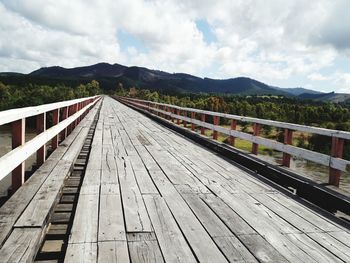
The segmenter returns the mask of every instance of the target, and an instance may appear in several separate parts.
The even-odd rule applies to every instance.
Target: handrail
[[[25,160],[33,154],[37,152],[37,165],[41,165],[46,159],[46,144],[51,140],[52,151],[58,147],[59,139],[64,140],[85,116],[88,112],[99,100],[101,96],[93,96],[84,98],[42,105],[38,106],[15,109],[0,112],[0,125],[11,123],[12,143],[12,150],[0,158],[0,181],[7,175],[12,172],[12,192],[16,191],[24,182],[24,166]],[[36,115],[36,126],[37,136],[25,143],[25,119]],[[46,130],[46,118],[48,112],[52,112],[52,127]]]
[[[295,156],[330,167],[329,183],[339,187],[341,172],[350,172],[350,161],[342,159],[344,144],[344,139],[350,140],[350,132],[334,130],[282,122],[235,115],[189,108],[168,104],[154,102],[126,97],[115,97],[126,104],[130,104],[137,108],[141,108],[164,118],[169,118],[174,122],[177,118],[177,124],[183,123],[191,123],[191,129],[194,130],[196,125],[201,127],[201,134],[204,134],[205,129],[213,130],[213,139],[217,139],[218,132],[230,136],[231,145],[234,146],[235,138],[239,138],[253,143],[252,148],[252,153],[257,154],[259,145],[263,145],[269,148],[279,151],[283,153],[283,157],[282,166],[290,167],[290,160],[291,156]],[[327,136],[332,137],[332,147],[330,155],[325,154],[305,149],[292,145],[292,137],[294,131],[298,131]],[[267,125],[280,128],[284,128],[284,143],[273,140],[260,137],[261,125]],[[237,121],[248,122],[253,123],[254,131],[253,135],[251,134],[236,130]],[[226,128],[219,125],[220,118],[231,119],[231,128]],[[213,116],[213,124],[206,122],[206,115]],[[200,120],[196,119],[196,114],[200,114]],[[190,113],[191,118],[187,114]]]
[[[28,107],[12,109],[0,112],[0,125],[3,125],[17,120],[34,116],[38,115],[42,113],[51,111],[56,109],[70,106],[90,99],[94,99],[98,97],[99,96],[93,96],[89,97],[59,102],[55,103],[45,104],[44,105]]]
[[[193,112],[201,114],[226,118],[244,122],[257,123],[262,125],[266,125],[273,126],[279,128],[284,128],[296,131],[311,133],[321,135],[335,137],[350,140],[350,132],[343,131],[323,128],[290,123],[256,118],[230,114],[223,113],[204,110],[197,109],[193,108],[183,107],[175,105],[155,102],[131,98],[127,98],[128,100],[135,101],[144,102],[148,102],[154,105],[164,106],[169,107],[183,111]]]

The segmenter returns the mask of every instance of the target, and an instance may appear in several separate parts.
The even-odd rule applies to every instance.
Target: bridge
[[[344,140],[350,139],[350,133],[199,110],[122,97],[95,96],[81,99],[33,107],[0,112],[0,125],[11,123],[13,150],[0,158],[0,180],[12,172],[12,194],[0,209],[0,262],[328,262],[350,262],[350,225],[346,218],[350,213],[349,197],[336,190],[343,171],[349,171],[349,161],[342,159]],[[266,163],[254,157],[260,144],[284,152],[283,166],[288,168],[291,156],[298,156],[330,167],[329,184],[336,188],[327,187],[301,177],[285,168]],[[291,140],[294,132],[299,130],[332,137],[332,152],[328,155],[314,152],[293,146]],[[243,153],[235,148],[216,141],[219,132],[230,136],[231,146],[237,137],[253,142],[252,154]],[[283,144],[260,137],[261,125],[269,125],[285,129],[285,140]],[[38,136],[25,143],[25,119],[35,116]],[[24,163],[27,158],[36,153],[38,169],[25,181]],[[254,122],[254,134],[249,134],[236,130],[237,121]],[[220,120],[226,118],[232,122],[229,128],[220,126]],[[205,129],[213,130],[213,139],[204,136]],[[50,128],[47,124],[47,118],[51,119]]]

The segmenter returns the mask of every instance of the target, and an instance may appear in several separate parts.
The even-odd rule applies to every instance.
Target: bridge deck
[[[348,230],[261,181],[229,162],[167,129],[135,111],[110,98],[104,98],[92,144],[90,156],[81,188],[64,262],[138,262],[328,262],[350,262],[350,235]]]

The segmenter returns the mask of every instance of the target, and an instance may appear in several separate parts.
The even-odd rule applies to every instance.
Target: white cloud
[[[95,63],[103,61],[131,65],[137,65],[175,72],[185,72],[205,76],[210,72],[211,77],[222,78],[246,75],[275,85],[280,82],[287,83],[289,79],[306,77],[312,81],[326,81],[329,76],[321,76],[316,72],[327,67],[334,67],[334,71],[340,70],[334,62],[338,56],[346,56],[350,43],[347,11],[350,5],[348,0],[326,0],[312,1],[298,0],[290,1],[274,0],[268,1],[241,0],[237,1],[225,0],[217,2],[206,0],[164,0],[117,0],[94,1],[90,0],[25,0],[0,0],[0,71],[10,70],[28,72],[41,66],[58,65],[69,67]],[[141,41],[147,47],[144,51],[133,47],[127,47],[122,53],[117,33],[121,29]],[[218,42],[206,43],[203,34],[196,26],[195,21],[203,18],[207,21]],[[339,13],[341,19],[336,19]]]
[[[312,80],[313,81],[322,81],[329,80],[330,78],[330,77],[322,75],[323,74],[317,73],[313,73],[309,75],[308,74],[308,79]]]
[[[333,79],[335,84],[338,88],[338,90],[339,92],[350,93],[350,73],[338,72],[332,76],[332,80]]]

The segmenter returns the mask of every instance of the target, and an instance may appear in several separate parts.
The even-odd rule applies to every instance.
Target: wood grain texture
[[[43,230],[39,228],[18,228],[14,229],[4,245],[0,250],[0,262],[33,262],[37,251],[39,248]]]
[[[165,262],[158,244],[157,238],[153,232],[143,232],[141,233],[136,233],[128,234],[128,246],[130,254],[131,262],[161,263]]]

